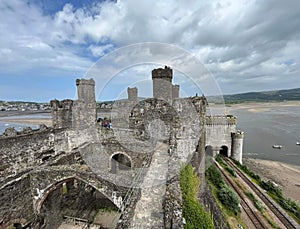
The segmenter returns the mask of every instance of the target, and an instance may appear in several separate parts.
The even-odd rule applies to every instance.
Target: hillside
[[[238,94],[228,95],[224,95],[224,99],[226,103],[231,103],[252,102],[262,102],[275,101],[273,102],[279,101],[296,100],[300,100],[300,88],[295,88],[297,89],[277,90],[272,91],[256,92],[251,92]]]

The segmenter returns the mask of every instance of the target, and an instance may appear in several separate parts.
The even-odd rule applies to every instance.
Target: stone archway
[[[224,156],[228,157],[229,156],[228,151],[228,147],[226,145],[222,145],[220,148],[220,149],[219,153]]]
[[[132,168],[132,160],[126,153],[122,152],[117,152],[112,155],[111,155],[109,163],[110,170],[111,172],[116,174],[119,170],[128,170]]]
[[[213,157],[214,155],[213,147],[211,145],[207,145],[205,148],[206,157],[207,156],[209,156]]]
[[[46,224],[46,228],[55,228],[62,223],[65,217],[71,217],[83,219],[88,222],[92,222],[97,214],[101,209],[117,212],[118,208],[116,204],[108,197],[102,192],[92,185],[85,181],[79,178],[75,177],[70,177],[61,180],[52,185],[48,188],[38,204],[39,219],[36,223],[38,227],[42,227]]]

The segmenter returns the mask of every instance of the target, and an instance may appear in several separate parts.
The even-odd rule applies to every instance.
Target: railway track
[[[251,221],[255,227],[257,229],[268,229],[268,228],[262,221],[260,217],[257,213],[258,212],[253,211],[252,207],[245,201],[245,196],[240,189],[236,184],[236,183],[232,181],[226,173],[225,173],[223,168],[217,163],[215,163],[217,167],[218,167],[222,174],[225,179],[226,183],[230,185],[236,192],[239,196],[241,201],[241,203],[240,203],[245,212],[248,216]]]
[[[300,229],[300,225],[288,216],[286,212],[283,210],[272,200],[264,193],[264,191],[255,184],[228,158],[224,157],[222,157],[224,161],[234,169],[235,171],[243,180],[256,194],[266,205],[276,216],[282,223],[286,228],[291,229]]]

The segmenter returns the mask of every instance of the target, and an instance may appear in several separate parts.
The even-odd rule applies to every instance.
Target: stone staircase
[[[154,228],[164,228],[164,213],[163,204],[165,196],[166,188],[166,183],[168,168],[168,162],[169,158],[168,149],[168,145],[163,143],[159,142],[156,146],[155,152],[154,152],[150,166],[144,178],[143,182],[141,186],[141,197],[136,206],[134,216],[132,221],[129,228],[139,229]]]

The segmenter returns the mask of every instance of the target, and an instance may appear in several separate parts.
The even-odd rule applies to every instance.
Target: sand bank
[[[248,158],[243,160],[244,164],[245,164],[254,172],[260,175],[264,179],[268,179],[273,181],[281,186],[286,196],[287,196],[299,202],[300,202],[300,166],[297,166],[284,163],[275,161],[264,160],[258,159],[252,159]]]
[[[265,112],[271,110],[272,108],[279,107],[292,107],[299,106],[300,108],[300,101],[288,101],[284,102],[274,102],[256,103],[248,103],[234,104],[226,105],[226,112],[229,113],[233,110],[245,109],[252,113],[256,113]]]

